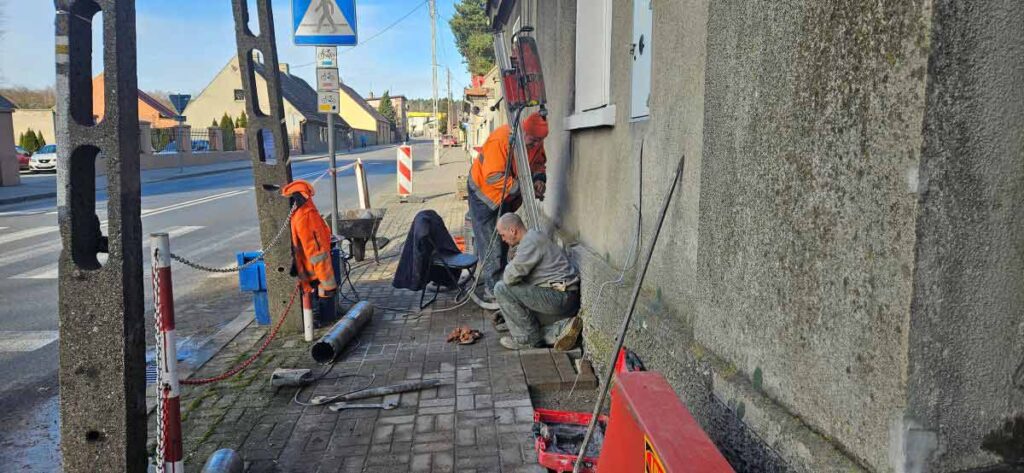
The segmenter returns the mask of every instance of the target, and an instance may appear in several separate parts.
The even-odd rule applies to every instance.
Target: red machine
[[[728,473],[734,471],[676,395],[663,376],[655,372],[646,372],[642,362],[633,352],[623,348],[620,352],[615,366],[616,378],[612,389],[610,417],[599,417],[599,433],[592,442],[600,445],[595,449],[588,447],[588,452],[598,452],[597,457],[585,456],[581,472],[586,473],[615,473],[632,472],[655,473]],[[591,421],[591,414],[536,409],[534,418],[538,464],[558,472],[571,472],[579,450],[576,434]],[[574,453],[565,452],[575,446]]]
[[[502,71],[504,98],[510,110],[530,106],[543,106],[546,102],[546,96],[543,76],[537,44],[534,38],[517,33],[513,38],[513,45],[516,53],[510,57],[511,69]],[[522,31],[525,32],[532,31],[531,27]]]

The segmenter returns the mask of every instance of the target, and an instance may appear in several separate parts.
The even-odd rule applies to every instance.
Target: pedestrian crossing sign
[[[292,0],[293,28],[294,44],[299,45],[330,46],[353,46],[357,44],[357,30],[355,0]]]

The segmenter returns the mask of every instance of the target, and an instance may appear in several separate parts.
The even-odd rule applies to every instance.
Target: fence
[[[152,152],[156,154],[171,154],[183,151],[197,153],[216,151],[247,151],[246,137],[244,129],[236,129],[225,133],[221,128],[203,128],[199,129],[188,127],[171,127],[169,128],[154,128],[149,130],[149,136]],[[292,154],[297,154],[303,151],[302,137],[297,134],[288,136],[288,144]],[[275,146],[272,136],[269,132],[264,131],[264,142],[268,153],[272,153]],[[190,146],[184,150],[177,144],[183,142],[189,142]],[[142,134],[143,139],[147,138]]]

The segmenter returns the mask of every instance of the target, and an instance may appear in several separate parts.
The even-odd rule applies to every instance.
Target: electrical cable
[[[418,4],[408,12],[397,20],[368,38],[360,40],[358,44],[350,48],[339,51],[339,56],[355,49],[358,47],[363,45],[381,35],[396,26],[414,13],[424,5],[428,3],[429,0],[424,0]],[[295,66],[291,66],[291,69],[297,69],[306,67],[317,64],[315,62],[314,62],[300,64]]]

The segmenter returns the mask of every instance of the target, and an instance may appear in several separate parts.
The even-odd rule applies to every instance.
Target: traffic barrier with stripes
[[[397,192],[399,196],[403,198],[407,197],[413,193],[413,160],[411,154],[411,146],[405,145],[397,147]]]
[[[302,290],[302,307],[304,336],[304,340],[312,343],[314,334],[313,318],[312,294],[308,291]]]
[[[176,342],[169,242],[169,235],[165,233],[153,233],[151,237],[152,259],[152,278],[155,309],[157,347],[158,401],[157,405],[158,439],[157,446],[158,470],[167,473],[184,472],[180,407],[180,390],[177,367]]]

